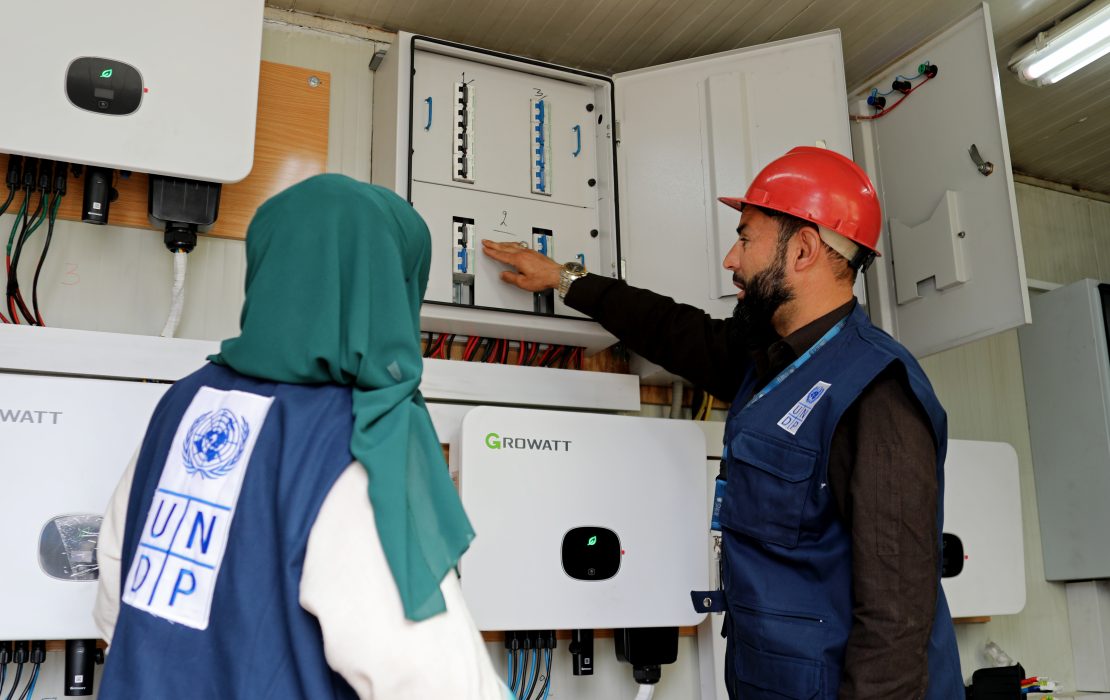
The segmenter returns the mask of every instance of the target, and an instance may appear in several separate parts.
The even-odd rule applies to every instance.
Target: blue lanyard
[[[802,355],[782,371],[747,403],[744,408],[750,407],[770,393],[801,367],[838,334],[845,326],[849,317],[846,316],[832,328]]]

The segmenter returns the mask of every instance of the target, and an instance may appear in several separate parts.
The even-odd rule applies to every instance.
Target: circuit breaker
[[[432,263],[422,323],[426,330],[474,333],[473,318],[491,319],[491,335],[602,348],[614,340],[551,292],[533,294],[502,283],[498,276],[506,267],[481,254],[481,239],[515,243],[535,250],[559,262],[578,261],[591,271],[613,277],[618,275],[618,246],[614,186],[613,90],[610,79],[401,33],[377,74],[374,180],[406,195],[427,222],[433,238]]]

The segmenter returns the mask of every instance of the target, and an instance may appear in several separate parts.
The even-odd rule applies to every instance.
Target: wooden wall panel
[[[312,175],[324,172],[327,166],[330,75],[325,72],[263,61],[261,65],[254,165],[249,176],[241,182],[225,185],[222,190],[218,221],[206,235],[232,239],[245,239],[247,226],[257,207],[273,194]],[[112,225],[152,229],[148,216],[148,175],[133,172],[128,178],[117,176],[115,185],[120,197],[111,204],[109,220]],[[83,178],[71,179],[59,213],[61,219],[81,221]],[[8,155],[0,155],[0,173],[6,170]],[[312,88],[309,82],[314,75],[320,81],[317,87]]]

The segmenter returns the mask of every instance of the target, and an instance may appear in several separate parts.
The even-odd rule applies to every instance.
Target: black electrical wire
[[[426,358],[430,357],[433,344],[434,333],[429,332],[426,340],[425,347],[423,354],[423,357]]]
[[[480,361],[484,363],[489,361],[496,345],[496,340],[493,339],[483,338],[482,342],[486,345]]]
[[[552,653],[550,649],[545,649],[545,668],[543,684],[539,689],[536,695],[537,699],[542,699],[547,691],[548,687],[550,683],[552,662]]]
[[[523,680],[522,666],[524,662],[524,652],[520,649],[513,650],[514,662],[514,673],[511,685],[511,689],[513,693],[513,697],[516,698],[519,692],[522,678]],[[518,674],[521,676],[518,681]]]
[[[45,326],[44,320],[39,309],[38,296],[38,288],[41,271],[49,250],[52,239],[53,232],[61,199],[61,194],[56,194],[53,200],[49,211],[48,226],[43,248],[34,274],[32,290],[32,303],[35,316],[40,326]]]
[[[541,366],[546,367],[555,367],[557,363],[562,356],[565,350],[565,346],[560,345],[555,347],[553,352],[541,362]]]
[[[39,325],[36,315],[32,313],[24,298],[20,287],[17,268],[19,263],[23,258],[22,254],[25,244],[30,237],[42,224],[47,215],[49,207],[47,203],[48,195],[44,190],[40,197],[40,202],[32,221],[22,234],[13,258],[10,280],[15,286],[15,302],[29,325]]]
[[[14,198],[15,194],[15,189],[9,189],[8,196],[0,206],[0,216],[2,216],[7,210]]]
[[[13,697],[20,681],[24,664],[21,662],[17,664],[12,687],[4,700],[12,700]]]
[[[524,649],[522,656],[522,672],[519,686],[516,692],[519,698],[523,698],[523,694],[529,667],[529,654],[527,649]]]
[[[523,700],[531,700],[533,694],[535,690],[537,681],[539,661],[537,649],[532,649],[532,656],[533,664],[532,675],[526,693],[522,696]]]
[[[12,254],[10,268],[8,272],[7,295],[9,308],[14,316],[17,306],[29,325],[38,325],[19,292],[18,267],[24,243],[37,226],[33,221],[40,219],[45,205],[46,193],[42,192],[39,202],[33,215],[28,219],[25,209],[22,227]],[[28,199],[33,195],[33,191],[28,191]]]
[[[33,700],[33,698],[28,699],[28,695],[35,686],[37,682],[41,664],[36,662],[33,666],[33,670],[24,689],[17,700]]]

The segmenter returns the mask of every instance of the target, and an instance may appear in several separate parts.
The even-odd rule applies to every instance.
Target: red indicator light
[[[144,87],[143,90],[144,93],[149,93],[149,88]]]

